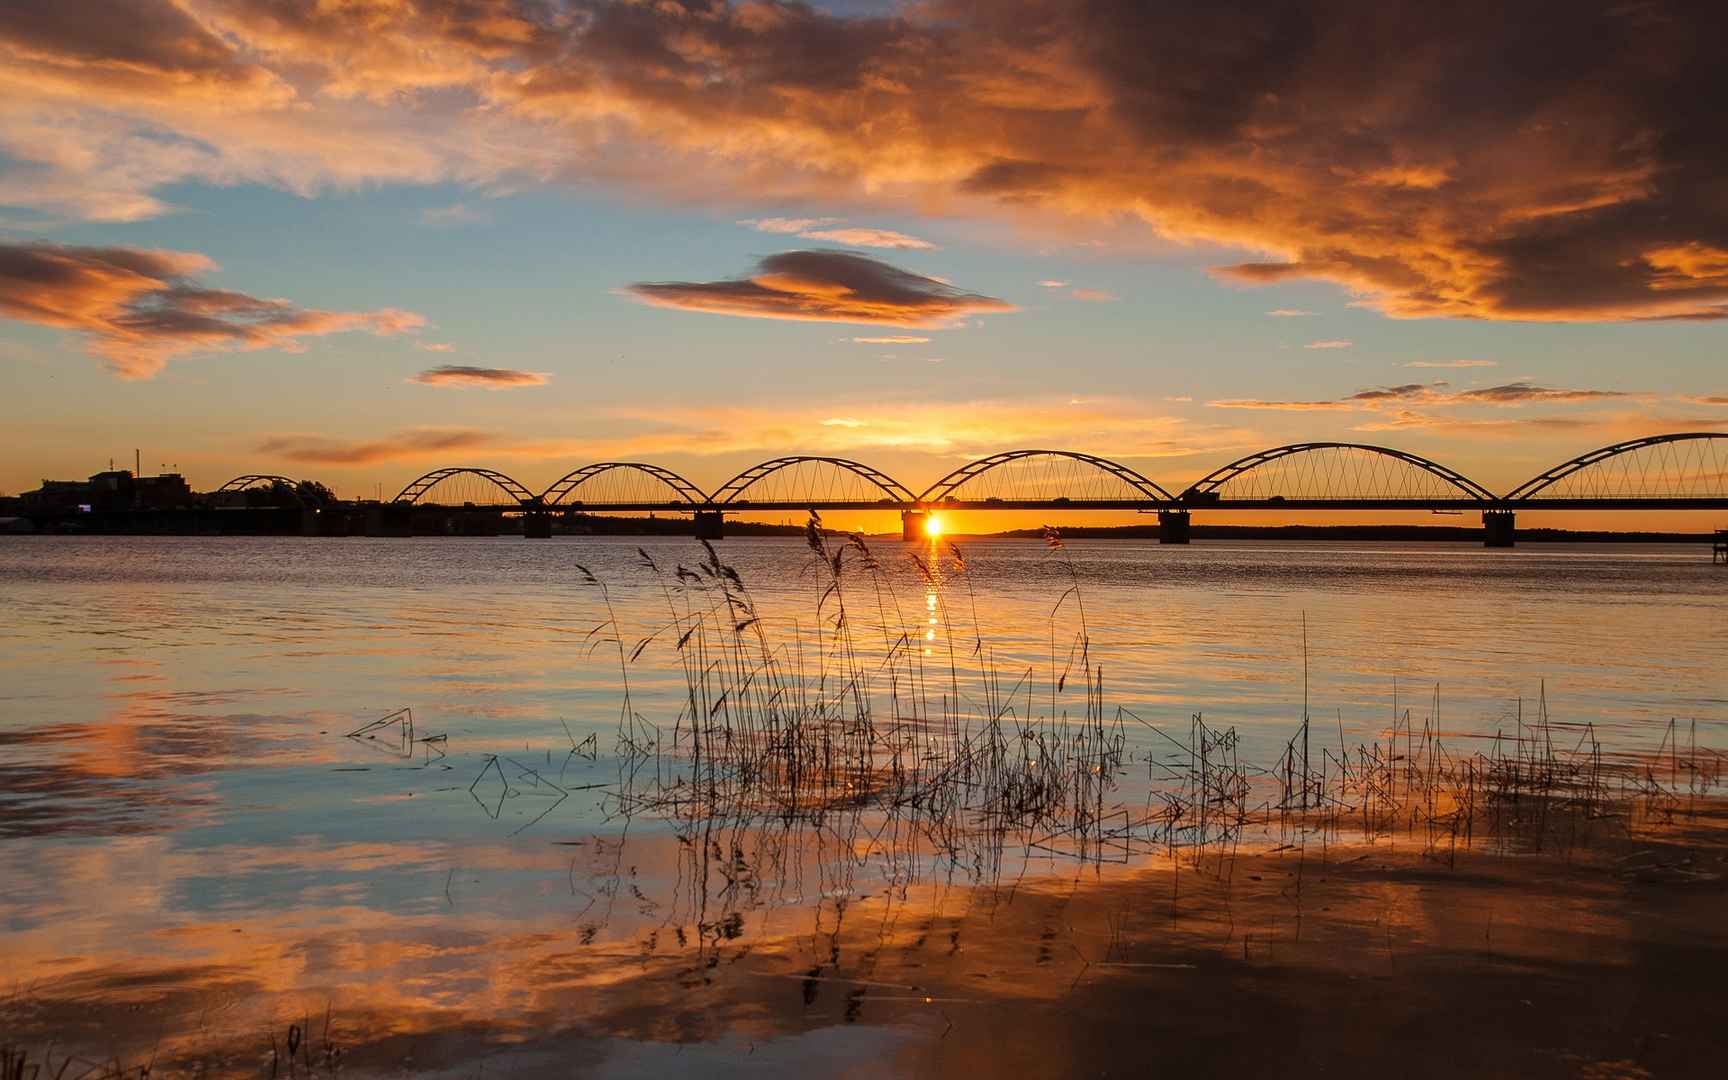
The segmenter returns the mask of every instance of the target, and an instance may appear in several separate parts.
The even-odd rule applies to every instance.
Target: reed
[[[592,636],[615,647],[624,669],[659,647],[672,650],[683,673],[685,701],[669,730],[627,709],[618,727],[619,782],[606,787],[607,808],[621,820],[643,814],[670,822],[693,851],[721,832],[769,827],[823,831],[833,840],[913,835],[953,866],[995,868],[1007,848],[1088,862],[1119,861],[1155,850],[1199,864],[1254,839],[1287,846],[1308,839],[1415,837],[1425,853],[1450,858],[1471,845],[1564,852],[1605,830],[1626,831],[1642,814],[1676,813],[1721,781],[1723,754],[1696,745],[1696,730],[1671,727],[1655,755],[1608,755],[1591,725],[1569,726],[1550,718],[1544,691],[1527,719],[1521,703],[1510,726],[1466,753],[1440,731],[1438,687],[1421,725],[1395,704],[1391,725],[1378,738],[1348,746],[1340,714],[1335,747],[1313,729],[1304,680],[1303,716],[1275,762],[1260,766],[1244,760],[1242,737],[1195,714],[1177,736],[1108,701],[1104,671],[1092,654],[1080,574],[1056,530],[1045,530],[1049,556],[1068,581],[1048,614],[1049,664],[1001,666],[977,621],[958,632],[942,608],[942,644],[931,649],[908,625],[883,562],[861,535],[835,540],[812,514],[806,531],[813,620],[787,634],[771,633],[741,575],[708,543],[697,562],[664,567],[639,549],[640,564],[658,580],[665,621],[627,646],[607,595],[608,621]],[[964,554],[952,545],[908,558],[928,585],[969,580]],[[1130,804],[1119,781],[1144,765],[1146,795]],[[1152,747],[1136,757],[1126,736],[1130,727],[1147,729]],[[485,768],[509,787],[505,762],[490,759]],[[544,780],[520,764],[516,779]]]

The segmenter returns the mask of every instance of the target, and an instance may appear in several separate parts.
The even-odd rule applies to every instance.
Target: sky
[[[1655,432],[1728,430],[1728,147],[1719,136],[1728,11],[1683,3],[1142,3],[1099,0],[805,4],[643,0],[92,0],[61,6],[0,0],[0,358],[11,400],[0,492],[140,459],[209,488],[246,471],[318,478],[349,497],[385,496],[437,465],[488,465],[537,489],[582,463],[623,459],[665,464],[709,491],[752,463],[789,453],[832,454],[865,461],[918,490],[962,462],[1021,446],[1075,449],[1118,459],[1173,490],[1254,449],[1306,439],[1378,443],[1437,459],[1498,492],[1589,448]]]

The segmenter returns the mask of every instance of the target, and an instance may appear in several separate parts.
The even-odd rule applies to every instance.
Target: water
[[[740,1033],[758,1031],[788,1068],[857,1038],[819,1019],[749,1020],[796,987],[775,981],[826,963],[822,936],[847,937],[843,914],[889,898],[934,927],[979,869],[948,865],[918,836],[813,836],[766,871],[714,846],[724,873],[691,875],[690,842],[651,817],[627,821],[616,802],[621,676],[608,599],[626,652],[651,639],[628,669],[633,709],[668,731],[686,698],[665,593],[673,568],[704,556],[691,541],[596,538],[428,540],[38,538],[0,542],[0,904],[15,1026],[138,1047],[258,1046],[258,1030],[330,1007],[374,1054],[413,1056],[413,1033],[444,1041],[448,1068],[550,1029],[584,1031],[620,1069],[656,1070],[655,1046],[699,1046],[713,1068],[748,1057]],[[845,592],[852,629],[869,648],[907,633],[938,691],[948,666],[992,665],[1009,684],[1030,671],[1029,711],[1085,711],[1082,679],[1051,692],[1083,625],[1110,714],[1124,708],[1130,761],[1203,712],[1208,724],[1241,732],[1245,758],[1270,764],[1308,709],[1329,740],[1375,740],[1403,709],[1467,751],[1546,712],[1595,731],[1616,751],[1655,750],[1675,719],[1702,744],[1728,745],[1728,577],[1696,546],[1525,546],[1508,553],[1447,544],[1209,543],[1179,549],[1129,542],[968,541],[963,572],[945,547],[878,543],[886,592],[854,573]],[[774,642],[811,641],[823,582],[801,540],[736,539],[722,543]],[[1014,874],[1033,895],[1073,877],[1069,864],[1009,852]],[[414,709],[416,744],[342,736],[402,705]],[[878,989],[871,1009],[889,1011],[871,1046],[909,1037],[891,992]],[[691,1030],[661,1027],[703,992],[719,995]],[[870,856],[833,878],[833,847],[862,844]],[[830,995],[840,1023],[860,1020],[851,997]],[[450,1050],[450,1032],[482,1028],[474,1048]],[[619,986],[610,1012],[582,995]]]

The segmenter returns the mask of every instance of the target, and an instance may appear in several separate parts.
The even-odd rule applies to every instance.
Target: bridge
[[[1481,513],[1488,546],[1511,546],[1519,510],[1728,510],[1728,433],[1694,432],[1648,436],[1602,447],[1557,464],[1501,495],[1442,463],[1396,448],[1347,442],[1305,442],[1270,448],[1239,458],[1174,491],[1120,462],[1074,450],[1018,449],[971,461],[918,492],[865,463],[833,456],[786,456],[755,464],[708,493],[670,469],[642,462],[599,462],[570,471],[537,493],[502,472],[470,465],[434,469],[407,485],[385,509],[401,515],[438,509],[523,514],[525,536],[549,537],[554,514],[648,512],[693,515],[698,537],[719,539],[725,515],[771,511],[899,510],[907,539],[923,536],[930,513],[945,510],[1129,510],[1158,513],[1164,543],[1187,543],[1193,511],[1428,511]],[[232,481],[223,490],[280,479],[255,473]]]

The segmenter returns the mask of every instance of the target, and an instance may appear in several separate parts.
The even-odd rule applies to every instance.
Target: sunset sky
[[[319,478],[349,496],[386,495],[434,465],[490,465],[536,489],[579,464],[617,458],[663,463],[710,490],[750,463],[789,452],[864,459],[918,489],[963,461],[1026,445],[1084,450],[1122,460],[1173,489],[1252,449],[1311,438],[1383,443],[1439,459],[1498,491],[1585,449],[1652,432],[1728,429],[1728,159],[1719,53],[1728,7],[1693,3],[1168,3],[1043,0],[728,4],[698,0],[85,0],[0,5],[0,353],[11,402],[0,492],[90,473],[141,448],[146,472],[173,465],[203,488],[251,470]]]

